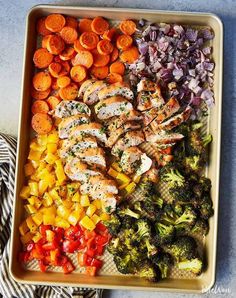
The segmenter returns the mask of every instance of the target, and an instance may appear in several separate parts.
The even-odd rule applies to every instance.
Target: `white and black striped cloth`
[[[69,287],[45,286],[24,285],[16,283],[10,276],[8,267],[9,261],[9,254],[10,234],[12,218],[14,183],[15,162],[16,156],[16,139],[10,136],[0,133],[0,207],[0,297],[7,298],[98,298],[102,297],[102,290],[98,289],[90,289]]]

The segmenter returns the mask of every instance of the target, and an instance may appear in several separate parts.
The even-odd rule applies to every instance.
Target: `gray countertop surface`
[[[223,103],[222,136],[222,148],[221,171],[219,221],[218,244],[217,267],[216,283],[211,292],[204,294],[204,296],[211,297],[236,297],[236,233],[234,221],[236,222],[236,173],[236,125],[236,5],[236,0],[121,0],[100,0],[94,1],[90,0],[74,1],[67,0],[59,1],[42,1],[40,2],[32,0],[10,0],[6,1],[0,0],[0,102],[1,106],[0,111],[0,131],[8,133],[17,136],[18,119],[21,85],[22,69],[23,47],[25,28],[25,22],[27,11],[33,6],[37,4],[57,4],[68,5],[121,7],[155,9],[192,11],[211,12],[216,14],[222,19],[224,26],[224,82]],[[104,298],[125,298],[186,297],[184,296],[194,297],[199,295],[192,295],[163,293],[109,290],[104,291]]]

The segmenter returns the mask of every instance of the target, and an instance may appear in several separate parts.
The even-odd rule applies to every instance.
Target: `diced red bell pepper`
[[[57,264],[58,262],[58,266],[64,266],[69,260],[69,258],[67,256],[61,255],[58,257]]]
[[[94,257],[91,263],[91,266],[93,266],[97,268],[98,269],[100,269],[102,267],[103,263],[103,261],[95,258]]]
[[[95,231],[93,231],[85,230],[84,232],[84,236],[86,240],[90,239],[95,237],[96,235]]]
[[[54,250],[58,248],[59,246],[58,242],[55,240],[51,241],[53,242],[48,242],[42,245],[42,248],[47,251],[50,250]]]
[[[109,241],[109,239],[108,235],[102,236],[103,235],[98,235],[95,237],[95,241],[97,245],[101,245],[102,246],[106,245]]]
[[[56,238],[58,242],[61,242],[63,240],[64,236],[64,229],[60,227],[56,227],[54,230],[54,231],[56,234]]]
[[[97,233],[101,234],[108,233],[108,231],[106,227],[103,223],[99,222],[100,223],[97,223],[95,230]]]
[[[74,251],[78,249],[80,245],[80,241],[79,240],[73,241],[75,240],[64,240],[63,245],[62,243],[62,248],[63,252],[73,253]]]
[[[44,262],[43,260],[39,260],[38,262],[39,268],[41,272],[45,272],[47,268],[47,267]]]
[[[95,240],[95,237],[88,239],[86,245],[88,250],[89,249],[96,249],[97,247]]]
[[[87,246],[87,242],[83,236],[81,237],[80,238],[80,244],[79,249],[83,249]]]
[[[96,251],[96,255],[99,256],[103,255],[104,251],[104,248],[105,246],[98,245]]]
[[[46,230],[51,230],[52,229],[50,225],[43,225],[43,224],[39,226],[39,230],[40,234],[44,237],[46,237]]]
[[[64,264],[62,268],[64,273],[67,274],[72,272],[72,270],[73,272],[75,268],[73,264],[69,261]]]
[[[93,259],[93,258],[87,255],[86,264],[86,266],[90,266]]]
[[[97,268],[94,266],[87,266],[86,269],[86,274],[90,276],[95,276],[97,271]]]
[[[83,267],[84,266],[86,266],[87,262],[86,264],[87,260],[87,256],[88,257],[86,253],[78,253],[78,255],[77,256],[79,265]]]
[[[35,247],[34,249],[32,249],[30,253],[30,257],[33,259],[42,260],[44,259],[44,254],[39,252]]]
[[[20,251],[18,258],[20,263],[27,263],[30,259],[30,253],[25,251],[21,252]]]
[[[96,254],[96,249],[93,249],[91,248],[86,250],[86,254],[90,257],[94,257]]]
[[[65,238],[71,240],[77,240],[80,236],[82,234],[82,230],[79,225],[75,226],[72,226],[65,230]]]

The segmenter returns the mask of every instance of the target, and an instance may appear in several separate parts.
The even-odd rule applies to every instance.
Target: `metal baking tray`
[[[215,279],[216,261],[219,190],[220,162],[221,119],[222,107],[223,36],[223,26],[221,20],[215,15],[207,13],[181,12],[117,8],[78,7],[66,6],[38,5],[34,7],[29,11],[26,24],[25,47],[23,68],[21,101],[20,118],[18,136],[18,145],[15,184],[15,190],[12,233],[11,239],[10,270],[11,275],[18,283],[88,287],[95,288],[124,289],[179,292],[192,293],[202,293],[207,291],[214,285]],[[210,232],[204,240],[205,252],[207,263],[207,270],[198,277],[188,274],[184,274],[174,271],[169,279],[154,283],[149,282],[134,276],[127,276],[119,274],[115,269],[111,257],[105,255],[105,264],[101,274],[95,277],[89,277],[82,274],[80,270],[69,275],[53,270],[47,273],[41,273],[33,264],[28,268],[24,268],[19,265],[17,258],[18,253],[20,250],[20,240],[18,228],[23,216],[23,206],[22,201],[19,197],[19,193],[24,181],[24,165],[26,161],[28,152],[30,135],[30,110],[31,100],[30,91],[31,81],[34,70],[32,59],[37,42],[36,23],[37,19],[52,13],[59,13],[79,18],[101,16],[113,21],[118,21],[129,18],[138,20],[143,18],[151,22],[156,22],[175,23],[193,26],[209,26],[213,29],[215,36],[213,43],[213,58],[215,63],[214,82],[215,105],[211,110],[208,118],[207,129],[213,134],[213,143],[211,147],[210,160],[210,164],[207,170],[207,175],[212,181],[212,198],[214,205],[214,215],[210,220]]]

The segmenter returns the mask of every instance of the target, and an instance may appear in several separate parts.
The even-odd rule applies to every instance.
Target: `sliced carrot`
[[[119,83],[123,82],[123,79],[121,75],[117,73],[108,73],[110,74],[106,77],[108,78],[106,79],[109,84]]]
[[[114,28],[110,28],[112,29],[107,30],[103,33],[102,38],[107,40],[110,41],[111,41],[114,36],[116,32],[116,29]]]
[[[31,95],[34,99],[39,100],[46,99],[49,95],[51,90],[50,89],[50,88],[44,91],[39,91],[35,89],[32,86],[31,91]]]
[[[93,66],[91,69],[91,75],[98,79],[105,79],[108,75],[109,71],[108,66],[98,67]]]
[[[116,41],[116,45],[118,49],[123,50],[127,50],[132,45],[133,41],[132,37],[128,35],[123,34],[119,36],[118,37]]]
[[[119,56],[119,52],[117,48],[115,46],[111,54],[110,61],[111,62],[115,62],[113,61],[117,60],[118,56]]]
[[[87,71],[85,67],[81,65],[77,65],[72,67],[70,73],[71,77],[74,82],[80,82],[84,80],[87,76]]]
[[[98,41],[99,43],[99,39],[98,35],[93,32],[83,32],[80,37],[79,39],[82,46],[86,49],[91,50],[97,47]]]
[[[39,34],[43,36],[47,35],[51,33],[52,32],[48,30],[45,25],[45,21],[46,17],[42,17],[44,18],[40,18],[37,22],[37,30],[38,34]]]
[[[48,39],[47,46],[47,50],[52,54],[57,55],[61,53],[64,50],[65,46],[64,40],[58,35],[51,35]]]
[[[100,17],[95,17],[92,22],[91,25],[92,31],[99,35],[102,35],[105,31],[109,29],[109,24],[104,18]]]
[[[77,30],[74,28],[67,26],[65,26],[60,32],[60,34],[62,38],[65,42],[67,44],[73,44],[76,39],[77,41],[78,35]]]
[[[95,49],[92,51],[93,57],[93,61],[94,59],[93,63],[95,67],[98,67],[105,66],[109,63],[110,57],[110,55],[102,55],[98,53],[97,49]]]
[[[61,101],[58,97],[54,96],[51,96],[46,100],[51,110],[54,110],[56,107],[60,102]]]
[[[42,48],[40,48],[36,50],[33,57],[33,61],[36,67],[41,68],[39,69],[48,67],[50,63],[51,63],[53,59],[53,55],[52,54],[47,51],[49,50]]]
[[[61,60],[60,56],[54,56],[54,61],[58,63],[62,63],[62,58]]]
[[[93,57],[92,53],[86,50],[79,50],[77,54],[71,61],[71,62],[73,66],[78,65],[82,65],[86,67],[86,68],[90,68],[93,64]]]
[[[78,22],[75,18],[68,16],[64,19],[66,19],[66,23],[65,25],[75,29],[79,28],[78,27]]]
[[[49,35],[47,35],[43,36],[42,41],[42,48],[45,48],[46,50],[48,42],[48,41],[51,35],[50,33]]]
[[[40,72],[36,74],[35,74],[33,78],[33,85],[36,90],[41,91],[45,91],[50,88],[51,84],[52,84],[52,80],[50,74],[46,72]]]
[[[130,63],[130,64],[134,62],[138,59],[139,55],[139,51],[138,51],[137,47],[134,46],[129,49],[124,51],[120,54],[120,59],[125,63]]]
[[[122,32],[123,33],[128,35],[132,35],[136,30],[136,24],[131,20],[125,20],[121,22],[119,26],[119,27]]]
[[[81,44],[79,39],[77,39],[74,43],[74,48],[76,52],[78,52],[82,50],[86,50]]]
[[[51,88],[54,90],[58,90],[59,88],[58,84],[57,83],[57,79],[56,78],[52,78],[52,83]]]
[[[70,65],[68,61],[61,61],[61,63],[60,63],[62,67],[62,69],[59,74],[59,77],[64,76],[69,74],[71,66],[70,68]]]
[[[102,55],[108,55],[112,53],[114,47],[113,46],[111,42],[107,40],[102,40],[98,42],[97,47],[98,52]]]
[[[59,90],[59,96],[64,100],[74,100],[78,95],[78,88],[76,84],[71,83],[69,86],[62,88]]]
[[[84,18],[86,19],[81,19],[79,22],[79,31],[80,33],[87,32],[91,32],[92,30],[91,26],[92,22],[92,20],[90,19]]]
[[[60,63],[56,62],[52,62],[49,66],[48,69],[51,75],[52,76],[56,78],[60,77],[59,76],[59,74],[62,68],[62,65]]]
[[[66,61],[70,60],[74,57],[76,53],[74,49],[75,48],[69,47],[67,48],[65,48],[61,53],[59,56],[61,60]]]
[[[48,114],[42,113],[36,113],[32,118],[31,124],[33,129],[39,134],[45,134],[49,133],[52,129],[53,125],[52,119]]]
[[[49,112],[49,108],[47,102],[43,100],[36,100],[32,105],[32,106],[31,110],[33,114],[39,113],[43,113],[47,114]]]
[[[113,73],[117,73],[121,75],[123,75],[125,71],[125,67],[123,63],[119,61],[117,61],[113,63],[110,66],[110,72]]]
[[[64,17],[60,14],[51,14],[47,16],[45,20],[45,24],[46,28],[52,32],[60,32],[65,25],[66,21]]]
[[[58,84],[59,88],[63,88],[68,86],[69,84],[70,86],[71,80],[68,76],[62,76],[58,78],[57,81],[57,86]]]

